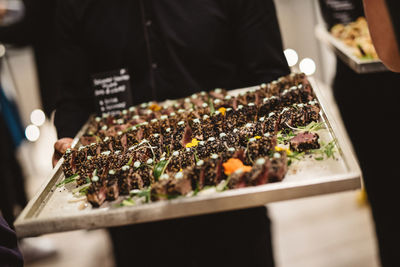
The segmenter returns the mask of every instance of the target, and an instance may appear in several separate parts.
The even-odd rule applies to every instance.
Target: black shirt
[[[60,72],[59,83],[60,95],[55,120],[59,137],[73,137],[79,128],[87,119],[88,115],[95,110],[90,75],[125,68],[130,72],[132,94],[134,105],[147,101],[179,98],[203,90],[208,90],[218,87],[230,89],[253,85],[270,81],[290,72],[283,54],[281,38],[274,5],[272,0],[187,0],[183,1],[173,0],[114,0],[61,0],[58,15],[60,39]]]

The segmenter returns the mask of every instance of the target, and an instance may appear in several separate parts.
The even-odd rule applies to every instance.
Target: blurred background
[[[277,265],[282,267],[297,266],[311,267],[330,266],[378,266],[376,240],[372,222],[370,208],[363,192],[357,191],[340,193],[276,203],[268,205],[273,226],[275,257]],[[15,119],[14,123],[19,121],[21,126],[12,138],[16,140],[16,157],[22,169],[22,179],[28,200],[33,196],[52,170],[51,161],[56,134],[52,121],[52,109],[44,106],[43,94],[40,90],[40,72],[37,67],[38,51],[35,42],[20,40],[11,44],[2,40],[0,30],[0,84],[5,96],[11,104]],[[331,51],[318,41],[315,35],[315,26],[323,24],[317,0],[275,0],[287,60],[294,70],[300,70],[315,77],[336,115],[336,121],[342,123],[332,96],[331,87],[336,65],[336,58]],[[26,259],[26,266],[113,266],[109,237],[104,230],[92,230],[52,234],[40,237],[21,240],[20,245]],[[0,17],[2,26],[13,24],[24,16],[24,5],[20,0],[6,1],[0,0]],[[20,200],[13,211],[16,216],[23,205],[24,200]]]

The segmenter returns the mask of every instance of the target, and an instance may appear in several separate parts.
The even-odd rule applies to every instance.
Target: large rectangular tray
[[[353,154],[348,140],[335,122],[329,109],[315,82],[311,80],[318,99],[322,107],[321,115],[327,126],[326,135],[320,137],[327,140],[336,139],[338,151],[336,159],[331,159],[323,161],[307,160],[297,165],[292,165],[290,171],[282,182],[231,190],[220,192],[139,205],[135,206],[115,208],[111,205],[97,209],[89,207],[83,210],[78,210],[79,203],[69,202],[72,197],[71,192],[56,187],[57,183],[61,181],[64,177],[61,167],[61,161],[57,164],[50,176],[37,193],[30,201],[15,222],[16,231],[19,237],[35,236],[48,233],[82,229],[89,229],[132,224],[218,212],[264,205],[267,203],[356,189],[361,188],[361,171]],[[79,143],[79,137],[85,130],[85,125],[74,140],[74,144]],[[240,89],[247,90],[252,88]]]
[[[332,49],[335,54],[344,62],[357,73],[371,73],[388,71],[388,70],[381,60],[377,59],[361,59],[354,55],[350,47],[349,47],[343,42],[332,35],[326,30],[324,26],[318,24],[315,29],[315,34],[318,39]]]

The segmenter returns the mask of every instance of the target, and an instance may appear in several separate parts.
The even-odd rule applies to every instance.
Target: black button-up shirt
[[[62,0],[59,7],[58,18],[60,38],[60,73],[58,90],[60,95],[55,120],[59,137],[73,137],[79,128],[87,119],[89,114],[95,111],[92,90],[90,75],[125,68],[130,72],[133,102],[137,104],[145,101],[171,99],[183,97],[202,90],[208,90],[218,87],[232,89],[270,81],[289,72],[282,50],[282,43],[274,5],[272,0],[115,0]]]

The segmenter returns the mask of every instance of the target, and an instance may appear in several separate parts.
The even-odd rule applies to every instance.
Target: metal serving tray
[[[315,34],[318,39],[332,49],[337,56],[351,68],[358,73],[371,73],[388,71],[388,70],[381,60],[377,59],[361,59],[354,55],[352,49],[345,44],[340,40],[332,35],[326,30],[324,26],[318,24],[315,29]]]
[[[16,231],[19,237],[35,236],[48,233],[58,232],[81,229],[91,229],[132,224],[225,211],[264,205],[267,203],[286,200],[356,189],[361,188],[361,172],[347,139],[339,129],[333,118],[328,106],[315,83],[311,80],[315,92],[322,107],[321,116],[327,127],[325,133],[320,134],[321,139],[329,141],[335,138],[337,142],[337,148],[336,159],[330,159],[322,161],[307,159],[291,165],[288,173],[283,181],[264,185],[198,195],[193,197],[186,197],[170,200],[125,207],[117,207],[109,204],[104,207],[96,208],[88,207],[82,210],[78,208],[82,203],[70,201],[74,198],[68,189],[55,187],[64,177],[61,166],[62,162],[58,162],[51,175],[21,213],[15,223]],[[79,142],[79,137],[85,132],[85,125],[74,140],[74,146]],[[240,90],[234,90],[233,94]],[[253,88],[239,89],[248,90]]]

